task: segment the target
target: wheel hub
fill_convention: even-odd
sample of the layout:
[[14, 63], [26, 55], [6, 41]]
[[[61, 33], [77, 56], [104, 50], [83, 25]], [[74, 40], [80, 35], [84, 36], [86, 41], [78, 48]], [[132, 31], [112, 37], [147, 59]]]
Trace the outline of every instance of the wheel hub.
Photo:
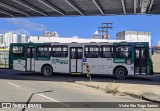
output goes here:
[[50, 73], [50, 70], [46, 68], [45, 71], [46, 74]]
[[50, 72], [47, 68], [46, 72], [49, 73]]
[[123, 71], [119, 71], [119, 75], [122, 76], [124, 76], [124, 72]]

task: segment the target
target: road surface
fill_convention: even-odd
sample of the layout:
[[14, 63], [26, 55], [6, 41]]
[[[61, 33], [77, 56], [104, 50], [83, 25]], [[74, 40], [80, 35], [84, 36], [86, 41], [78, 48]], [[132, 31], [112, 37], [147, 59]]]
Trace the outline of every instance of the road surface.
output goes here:
[[[108, 109], [102, 108], [98, 108], [100, 109], [94, 108], [67, 108], [70, 107], [69, 104], [63, 102], [145, 102], [142, 100], [140, 100], [125, 96], [119, 96], [105, 93], [101, 90], [96, 89], [83, 86], [75, 84], [74, 81], [77, 80], [87, 80], [89, 79], [84, 76], [77, 76], [79, 77], [73, 76], [61, 75], [57, 75], [50, 77], [44, 77], [40, 74], [36, 73], [26, 73], [13, 71], [3, 70], [1, 68], [0, 73], [0, 102], [57, 102], [64, 107], [68, 107], [66, 108], [58, 108], [50, 109], [48, 108], [43, 110], [50, 111], [54, 110], [55, 111], [63, 110], [66, 111], [83, 111], [81, 110], [88, 111], [94, 111], [92, 110], [99, 111], [103, 111]], [[130, 111], [136, 111], [140, 110], [145, 111], [154, 110], [152, 109], [136, 109], [130, 108], [132, 109], [125, 108], [127, 109], [119, 108], [110, 108], [110, 110], [115, 111], [125, 111], [123, 110]], [[28, 111], [32, 111], [33, 109], [6, 109], [4, 110], [13, 111], [19, 111], [23, 110]], [[39, 111], [37, 110], [43, 111], [41, 110], [43, 109], [34, 109], [35, 110]], [[159, 110], [157, 109], [153, 109], [157, 111]]]

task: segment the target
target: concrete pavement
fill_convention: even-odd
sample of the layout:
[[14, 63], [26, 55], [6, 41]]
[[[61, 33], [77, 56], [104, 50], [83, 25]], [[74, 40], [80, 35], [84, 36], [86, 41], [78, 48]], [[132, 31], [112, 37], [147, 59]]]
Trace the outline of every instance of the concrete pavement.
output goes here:
[[[137, 80], [131, 80], [129, 83], [128, 80], [117, 80], [102, 82], [97, 81], [99, 82], [92, 80], [94, 81], [88, 82], [90, 81], [76, 81], [76, 84], [78, 84], [91, 87], [100, 89], [105, 90], [112, 90], [116, 88], [117, 92], [121, 93], [119, 94], [124, 94], [134, 97], [142, 99], [142, 98], [152, 101], [156, 102], [160, 102], [160, 74], [155, 74], [155, 75], [147, 77], [148, 76], [141, 76], [144, 77], [141, 81]], [[147, 80], [142, 80], [145, 78]]]

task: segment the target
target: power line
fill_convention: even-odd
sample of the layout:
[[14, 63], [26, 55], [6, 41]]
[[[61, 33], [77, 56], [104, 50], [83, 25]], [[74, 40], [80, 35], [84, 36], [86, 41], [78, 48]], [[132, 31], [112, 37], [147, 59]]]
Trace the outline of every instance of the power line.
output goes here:
[[98, 32], [101, 33], [102, 37], [102, 39], [109, 39], [109, 35], [108, 30], [113, 28], [112, 25], [114, 23], [110, 23], [106, 22], [105, 23], [101, 23], [101, 26], [97, 28], [99, 28]]

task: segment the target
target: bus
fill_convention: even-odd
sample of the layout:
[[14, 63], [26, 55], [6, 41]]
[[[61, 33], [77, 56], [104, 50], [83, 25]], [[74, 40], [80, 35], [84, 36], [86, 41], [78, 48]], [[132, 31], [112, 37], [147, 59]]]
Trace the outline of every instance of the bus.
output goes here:
[[85, 74], [87, 73], [86, 68], [86, 64], [88, 64], [90, 70], [90, 74], [92, 75], [105, 74], [113, 75], [117, 78], [120, 79], [124, 79], [128, 76], [133, 75], [153, 75], [153, 68], [151, 59], [149, 51], [149, 44], [146, 42], [117, 42], [113, 43], [103, 42], [98, 43], [94, 42], [86, 43], [79, 43], [75, 42], [69, 43], [62, 43], [54, 42], [52, 43], [14, 43], [10, 44], [9, 57], [9, 68], [13, 70], [25, 71], [32, 72], [40, 72], [45, 76], [50, 76], [54, 74], [54, 73], [79, 74]]

